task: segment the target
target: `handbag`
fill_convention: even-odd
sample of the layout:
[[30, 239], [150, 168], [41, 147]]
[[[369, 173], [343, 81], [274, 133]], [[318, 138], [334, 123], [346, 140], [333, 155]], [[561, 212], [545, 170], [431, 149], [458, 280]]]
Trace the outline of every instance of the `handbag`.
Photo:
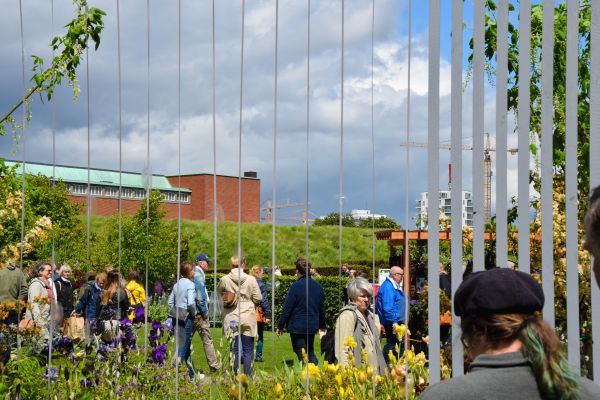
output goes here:
[[187, 308], [177, 307], [174, 306], [169, 309], [168, 316], [174, 319], [181, 321], [185, 321], [189, 316], [189, 312]]
[[63, 336], [75, 340], [80, 340], [84, 339], [85, 335], [84, 330], [84, 326], [85, 322], [83, 317], [70, 317], [64, 319], [62, 327], [63, 331]]
[[18, 327], [20, 331], [29, 330], [30, 330], [36, 327], [35, 323], [34, 323], [33, 319], [32, 319], [25, 317], [19, 321]]
[[255, 308], [256, 314], [256, 319], [257, 323], [261, 323], [266, 324], [267, 322], [267, 318], [261, 305]]

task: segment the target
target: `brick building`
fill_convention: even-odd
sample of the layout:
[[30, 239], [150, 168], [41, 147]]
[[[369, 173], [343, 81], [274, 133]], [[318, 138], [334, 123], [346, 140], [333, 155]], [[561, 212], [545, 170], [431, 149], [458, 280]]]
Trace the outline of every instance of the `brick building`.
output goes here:
[[[27, 174], [48, 176], [64, 182], [69, 192], [68, 196], [71, 201], [85, 205], [88, 198], [88, 181], [89, 183], [91, 215], [110, 216], [118, 213], [119, 197], [119, 185], [121, 189], [121, 208], [124, 215], [130, 215], [137, 211], [145, 197], [148, 177], [144, 174], [101, 169], [90, 169], [84, 168], [33, 163], [25, 163], [25, 170]], [[213, 220], [214, 188], [214, 176], [210, 174], [191, 174], [178, 176], [151, 175], [151, 187], [160, 191], [164, 196], [163, 204], [168, 218], [177, 218], [179, 205], [181, 205], [181, 218], [192, 220]], [[223, 221], [238, 221], [238, 187], [241, 182], [241, 222], [260, 222], [260, 181], [254, 172], [246, 172], [242, 178], [220, 175], [216, 179], [218, 220]], [[21, 164], [11, 161], [5, 161], [8, 166], [17, 165], [20, 173]]]

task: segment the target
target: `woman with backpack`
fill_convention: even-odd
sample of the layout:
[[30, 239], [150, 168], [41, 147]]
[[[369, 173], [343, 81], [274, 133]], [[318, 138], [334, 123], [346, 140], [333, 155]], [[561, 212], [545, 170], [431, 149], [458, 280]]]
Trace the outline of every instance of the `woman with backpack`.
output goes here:
[[258, 335], [258, 330], [256, 318], [255, 305], [259, 305], [262, 300], [261, 291], [254, 277], [244, 272], [245, 262], [244, 258], [239, 259], [235, 256], [230, 259], [231, 272], [222, 277], [217, 288], [217, 292], [224, 302], [224, 314], [223, 327], [226, 337], [233, 342], [234, 364], [234, 370], [237, 374], [239, 366], [240, 352], [239, 346], [241, 341], [244, 367], [244, 372], [248, 377], [252, 372], [252, 366], [254, 355], [254, 338]]
[[[377, 314], [373, 313], [370, 308], [373, 291], [373, 287], [365, 278], [357, 277], [349, 282], [346, 288], [348, 294], [349, 304], [342, 308], [337, 318], [335, 332], [335, 356], [341, 366], [349, 364], [349, 352], [351, 353], [357, 366], [363, 362], [362, 357], [363, 349], [367, 357], [366, 364], [374, 367], [379, 375], [385, 374], [386, 366], [380, 344], [380, 324]], [[356, 343], [356, 347], [352, 348], [348, 346], [349, 336]]]

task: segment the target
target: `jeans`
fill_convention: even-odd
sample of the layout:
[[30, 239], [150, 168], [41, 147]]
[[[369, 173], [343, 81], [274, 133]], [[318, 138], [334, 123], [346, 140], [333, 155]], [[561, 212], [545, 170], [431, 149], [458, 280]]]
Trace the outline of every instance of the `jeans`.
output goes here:
[[[190, 358], [191, 352], [191, 346], [193, 330], [193, 320], [190, 316], [184, 321], [179, 321], [178, 330], [178, 348], [177, 352], [179, 360], [187, 364], [188, 359]], [[191, 379], [194, 375], [193, 369], [188, 365], [188, 373]]]
[[254, 355], [254, 338], [249, 336], [241, 335], [242, 336], [236, 335], [233, 340], [234, 364], [234, 372], [237, 373], [239, 366], [239, 346], [240, 338], [241, 336], [242, 354], [243, 361], [244, 367], [244, 374], [249, 377], [252, 373], [252, 366]]
[[258, 330], [258, 334], [256, 347], [256, 351], [255, 360], [258, 361], [262, 361], [263, 345], [264, 332], [264, 328], [265, 324], [261, 323], [258, 323], [257, 326]]
[[308, 357], [308, 362], [318, 365], [318, 360], [314, 352], [314, 340], [315, 334], [302, 334], [290, 333], [292, 344], [293, 351], [295, 352], [300, 362], [303, 362], [302, 349], [305, 349]]
[[[385, 323], [383, 325], [385, 330], [386, 342], [384, 346], [383, 351], [384, 358], [387, 364], [389, 364], [389, 351], [391, 350], [395, 357], [398, 357], [399, 354], [403, 354], [402, 344], [401, 343], [393, 329], [393, 323]], [[400, 351], [400, 352], [396, 351], [396, 344]]]

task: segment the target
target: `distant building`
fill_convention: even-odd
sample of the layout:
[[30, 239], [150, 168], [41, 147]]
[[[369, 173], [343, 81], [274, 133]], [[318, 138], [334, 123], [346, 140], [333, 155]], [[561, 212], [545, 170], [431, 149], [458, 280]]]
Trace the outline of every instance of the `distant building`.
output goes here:
[[374, 219], [378, 219], [382, 217], [386, 217], [386, 215], [380, 214], [372, 214], [370, 210], [354, 209], [351, 211], [351, 215], [355, 222], [359, 222], [360, 220], [373, 218]]
[[[462, 191], [462, 202], [461, 204], [462, 226], [473, 226], [473, 215], [472, 192], [466, 191]], [[420, 199], [416, 200], [416, 206], [419, 217], [419, 224], [416, 226], [420, 229], [426, 229], [426, 218], [428, 207], [428, 192], [422, 192]], [[451, 206], [451, 191], [447, 190], [448, 191], [439, 191], [438, 206], [441, 213], [448, 217], [452, 217]]]
[[[153, 175], [149, 177], [142, 173], [124, 172], [102, 169], [90, 169], [84, 168], [34, 163], [27, 162], [25, 166], [25, 173], [35, 175], [41, 175], [63, 181], [69, 192], [69, 201], [85, 205], [88, 198], [88, 181], [91, 198], [90, 206], [92, 215], [109, 216], [117, 214], [119, 205], [119, 185], [121, 189], [121, 208], [124, 215], [131, 215], [137, 211], [146, 194], [147, 179], [150, 179], [152, 189], [157, 189], [165, 196], [163, 203], [167, 218], [178, 218], [180, 203], [182, 219], [197, 220], [213, 220], [213, 206], [214, 202], [213, 187], [213, 174], [194, 174], [177, 176]], [[217, 175], [217, 200], [218, 220], [223, 221], [238, 221], [238, 177]], [[254, 172], [246, 172], [241, 180], [241, 222], [260, 222], [260, 181]], [[20, 173], [20, 162], [6, 161], [7, 166], [17, 165]]]

